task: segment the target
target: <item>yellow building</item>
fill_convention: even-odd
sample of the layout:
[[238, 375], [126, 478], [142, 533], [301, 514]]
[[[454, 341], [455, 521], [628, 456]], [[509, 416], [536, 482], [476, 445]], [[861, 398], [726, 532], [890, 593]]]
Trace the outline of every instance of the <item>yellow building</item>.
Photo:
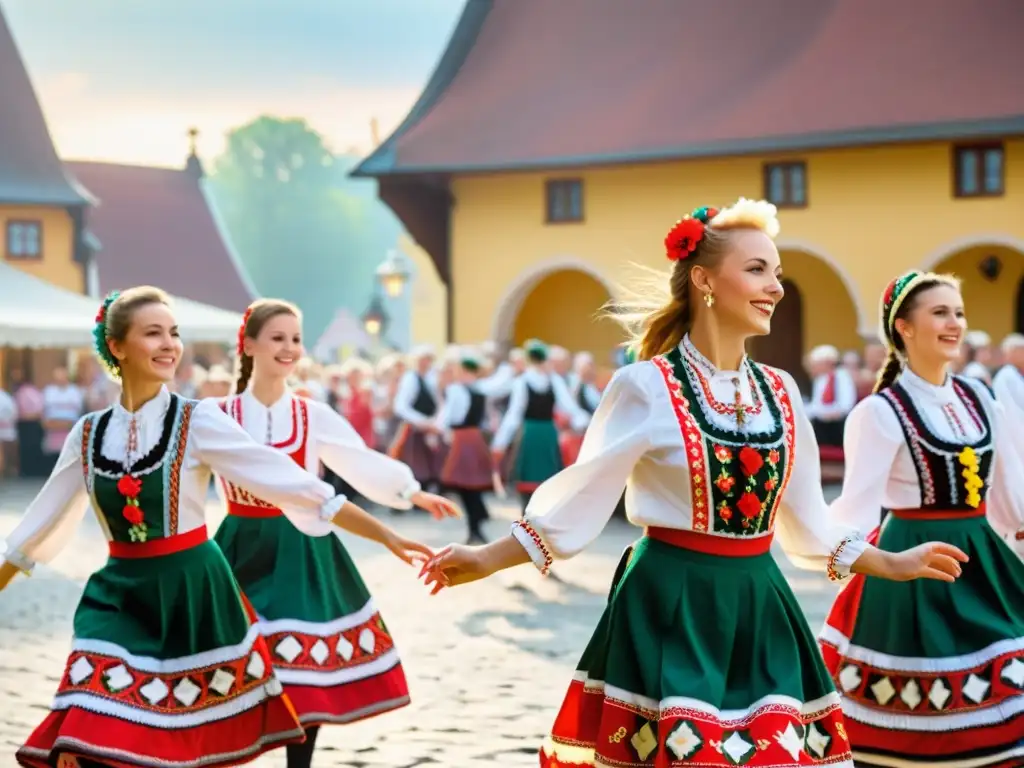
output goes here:
[[680, 0], [558, 2], [469, 2], [428, 85], [404, 122], [355, 172], [379, 179], [380, 193], [431, 257], [448, 291], [449, 334], [458, 343], [489, 335], [512, 344], [531, 336], [606, 356], [620, 340], [616, 329], [591, 317], [626, 277], [629, 262], [665, 267], [662, 239], [676, 218], [700, 205], [722, 206], [741, 196], [770, 198], [780, 209], [787, 296], [776, 315], [773, 334], [754, 350], [759, 358], [795, 371], [805, 350], [824, 341], [852, 349], [876, 334], [878, 296], [892, 276], [911, 268], [953, 270], [963, 277], [971, 323], [998, 338], [1024, 324], [1024, 92], [1018, 76], [1024, 69], [1024, 4], [947, 0], [922, 15], [914, 4], [859, 0], [724, 0], [714, 3]]
[[411, 340], [413, 345], [428, 344], [437, 347], [444, 346], [448, 339], [448, 331], [446, 322], [447, 288], [438, 276], [429, 256], [407, 233], [401, 233], [398, 240], [398, 249], [413, 266], [413, 278], [411, 284], [410, 314]]

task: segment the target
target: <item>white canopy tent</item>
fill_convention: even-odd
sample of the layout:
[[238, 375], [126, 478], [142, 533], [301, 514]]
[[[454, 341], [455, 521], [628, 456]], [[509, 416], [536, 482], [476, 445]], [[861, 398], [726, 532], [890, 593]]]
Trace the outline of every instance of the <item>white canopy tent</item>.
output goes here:
[[[62, 289], [7, 264], [0, 263], [0, 347], [33, 348], [83, 348], [92, 345], [92, 333], [99, 304], [97, 300]], [[174, 298], [174, 306], [182, 338], [187, 343], [220, 343], [234, 345], [242, 318], [240, 314], [184, 299]]]

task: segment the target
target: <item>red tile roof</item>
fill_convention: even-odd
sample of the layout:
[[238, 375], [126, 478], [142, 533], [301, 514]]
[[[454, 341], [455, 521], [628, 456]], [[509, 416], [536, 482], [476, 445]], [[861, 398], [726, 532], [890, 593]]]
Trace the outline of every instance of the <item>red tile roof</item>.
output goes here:
[[0, 8], [0, 203], [33, 204], [67, 206], [79, 206], [89, 204], [87, 194], [68, 178], [54, 148], [41, 108], [10, 30]]
[[87, 224], [103, 246], [96, 255], [102, 292], [143, 284], [155, 285], [175, 295], [229, 310], [241, 311], [252, 301], [255, 291], [227, 240], [204, 189], [204, 181], [199, 173], [188, 170], [132, 166], [91, 162], [68, 162], [68, 169], [99, 199], [96, 207], [90, 211]]
[[1024, 133], [1024, 2], [1018, 0], [555, 0], [470, 0], [430, 83], [404, 123], [355, 173], [369, 175], [554, 167], [933, 139], [939, 140]]

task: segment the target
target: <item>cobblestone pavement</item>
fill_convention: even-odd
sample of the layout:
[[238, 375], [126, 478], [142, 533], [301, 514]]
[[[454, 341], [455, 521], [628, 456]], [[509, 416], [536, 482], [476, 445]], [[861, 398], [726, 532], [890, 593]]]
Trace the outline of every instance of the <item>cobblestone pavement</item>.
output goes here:
[[[557, 579], [544, 579], [528, 566], [430, 598], [416, 581], [416, 573], [370, 542], [345, 537], [398, 643], [411, 687], [411, 706], [355, 725], [323, 728], [314, 767], [405, 768], [434, 764], [450, 768], [469, 766], [536, 766], [536, 750], [550, 727], [571, 674], [604, 605], [609, 582], [622, 549], [637, 536], [637, 529], [614, 520], [595, 545], [581, 556], [556, 566]], [[106, 549], [100, 530], [90, 516], [66, 550], [48, 567], [39, 567], [31, 579], [17, 578], [0, 597], [0, 768], [14, 765], [13, 752], [46, 712], [68, 652], [72, 615], [86, 578], [105, 561]], [[823, 576], [795, 570], [778, 555], [814, 630], [820, 625], [835, 592]], [[419, 513], [381, 513], [406, 535], [436, 546], [464, 538], [461, 521], [434, 522]], [[10, 531], [38, 486], [6, 481], [0, 486], [0, 538]], [[488, 529], [494, 537], [503, 534], [517, 510], [510, 505], [497, 503]], [[284, 768], [283, 750], [252, 763], [259, 768]], [[219, 521], [220, 511], [210, 503], [211, 531]]]

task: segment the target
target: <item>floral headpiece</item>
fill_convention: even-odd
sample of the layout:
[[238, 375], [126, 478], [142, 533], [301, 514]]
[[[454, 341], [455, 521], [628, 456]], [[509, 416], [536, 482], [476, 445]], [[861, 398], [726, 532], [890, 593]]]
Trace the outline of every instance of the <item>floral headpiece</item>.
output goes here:
[[678, 261], [686, 259], [695, 250], [702, 239], [709, 223], [719, 213], [718, 209], [704, 206], [697, 209], [677, 222], [668, 233], [665, 239], [665, 246], [668, 259], [672, 261]]
[[895, 346], [895, 322], [897, 313], [902, 303], [912, 290], [923, 283], [930, 282], [949, 282], [949, 278], [932, 272], [909, 271], [890, 282], [882, 295], [880, 306], [880, 326], [882, 330], [884, 343], [888, 346]]
[[238, 357], [242, 357], [244, 354], [244, 343], [246, 335], [247, 326], [253, 311], [251, 307], [245, 311], [238, 333], [236, 349], [236, 353]]
[[94, 354], [108, 375], [115, 379], [120, 379], [120, 367], [118, 362], [111, 352], [108, 345], [107, 315], [109, 308], [120, 295], [116, 290], [107, 295], [97, 313], [93, 330], [94, 348]]

